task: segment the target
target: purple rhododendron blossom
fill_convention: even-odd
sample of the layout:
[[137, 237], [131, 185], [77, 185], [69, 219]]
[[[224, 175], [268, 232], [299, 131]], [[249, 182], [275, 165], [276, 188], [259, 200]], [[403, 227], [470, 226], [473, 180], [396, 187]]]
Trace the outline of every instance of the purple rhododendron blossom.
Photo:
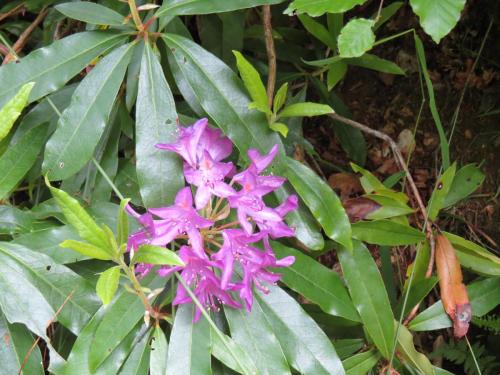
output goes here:
[[[294, 236], [294, 229], [285, 224], [284, 217], [298, 206], [298, 196], [291, 195], [277, 207], [268, 207], [264, 201], [264, 196], [278, 189], [286, 180], [282, 177], [264, 173], [280, 151], [277, 144], [265, 155], [254, 149], [247, 150], [251, 165], [236, 175], [234, 164], [223, 160], [232, 154], [232, 142], [220, 130], [209, 127], [207, 119], [202, 119], [188, 127], [180, 127], [178, 139], [174, 143], [156, 145], [161, 149], [177, 153], [184, 161], [184, 177], [189, 185], [179, 190], [172, 206], [148, 209], [146, 213], [140, 214], [127, 205], [128, 213], [139, 221], [142, 228], [129, 236], [127, 249], [141, 252], [140, 246], [146, 244], [166, 247], [174, 241], [181, 246], [178, 254], [185, 266], [161, 266], [156, 272], [161, 276], [168, 276], [177, 271], [205, 308], [217, 310], [222, 304], [240, 309], [243, 305], [234, 298], [237, 294], [249, 312], [252, 306], [254, 287], [267, 294], [268, 290], [265, 284], [275, 284], [281, 279], [281, 274], [273, 273], [268, 269], [290, 266], [295, 260], [293, 255], [277, 260], [271, 246], [270, 239]], [[189, 294], [179, 283], [173, 304], [193, 303]], [[142, 277], [155, 267], [150, 264], [136, 264], [135, 272]], [[237, 221], [228, 220], [230, 209], [235, 209]], [[194, 321], [199, 319], [201, 311], [196, 309]], [[194, 202], [192, 191], [195, 187]], [[217, 220], [225, 220], [217, 225]]]

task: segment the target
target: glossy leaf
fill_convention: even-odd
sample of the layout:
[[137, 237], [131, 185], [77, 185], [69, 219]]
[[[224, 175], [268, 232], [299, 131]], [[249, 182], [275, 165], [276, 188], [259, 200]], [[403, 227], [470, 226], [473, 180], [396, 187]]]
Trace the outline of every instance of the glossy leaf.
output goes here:
[[0, 81], [2, 85], [0, 89], [0, 106], [2, 106], [15, 95], [24, 84], [31, 82], [36, 83], [30, 94], [29, 101], [30, 103], [60, 88], [89, 64], [94, 59], [102, 53], [126, 38], [123, 34], [98, 31], [91, 31], [72, 35], [57, 41], [46, 47], [37, 49], [15, 63], [5, 65], [0, 68]]
[[440, 210], [444, 207], [444, 202], [452, 185], [453, 180], [455, 175], [456, 168], [456, 164], [453, 164], [443, 173], [436, 183], [427, 208], [428, 212], [429, 219], [434, 220], [436, 219], [438, 215]]
[[127, 242], [129, 233], [129, 225], [128, 214], [126, 211], [126, 207], [129, 203], [131, 199], [123, 199], [120, 203], [120, 207], [118, 216], [117, 227], [117, 239], [119, 246]]
[[299, 14], [298, 17], [305, 29], [324, 44], [333, 50], [336, 50], [337, 46], [336, 40], [331, 34], [328, 29], [319, 22], [315, 21], [310, 17], [304, 14]]
[[287, 125], [283, 123], [275, 122], [271, 124], [270, 125], [270, 129], [272, 129], [274, 131], [279, 133], [285, 138], [287, 137], [289, 129]]
[[288, 91], [288, 83], [284, 83], [278, 90], [276, 93], [274, 97], [273, 104], [273, 108], [274, 112], [278, 112], [283, 106], [286, 102], [286, 99]]
[[327, 236], [350, 249], [352, 245], [351, 242], [351, 229], [348, 217], [338, 197], [328, 185], [310, 169], [301, 163], [288, 157], [287, 175], [290, 182], [309, 208], [324, 230]]
[[367, 219], [375, 220], [382, 219], [410, 214], [415, 211], [405, 203], [393, 198], [385, 196], [374, 194], [368, 194], [364, 196], [364, 197], [374, 201], [381, 206], [380, 208], [366, 216]]
[[[178, 86], [191, 107], [195, 108], [189, 98], [195, 99], [204, 110], [233, 142], [243, 155], [251, 147], [267, 153], [274, 144], [280, 144], [279, 136], [269, 129], [266, 117], [263, 113], [247, 109], [250, 102], [243, 84], [236, 76], [227, 65], [192, 41], [177, 35], [166, 34], [164, 39], [169, 49], [169, 61], [176, 81], [179, 85], [179, 79], [183, 79], [185, 84], [190, 86], [186, 89], [181, 85]], [[187, 89], [191, 91], [195, 96], [190, 95], [186, 96]], [[280, 155], [274, 163], [279, 163]]]
[[[2, 365], [2, 374], [43, 375], [44, 371], [42, 365], [42, 359], [39, 348], [35, 347], [31, 354], [27, 357], [30, 348], [35, 340], [26, 327], [20, 324], [10, 324], [0, 310], [0, 336], [3, 340], [0, 344], [0, 362]], [[26, 357], [27, 359], [22, 372], [19, 371]]]
[[119, 375], [149, 375], [150, 361], [151, 348], [149, 342], [149, 334], [144, 334], [142, 338], [135, 345], [129, 356], [123, 366], [120, 370]]
[[177, 309], [170, 339], [170, 344], [168, 350], [167, 370], [166, 375], [209, 375], [212, 373], [211, 368], [210, 343], [210, 329], [207, 320], [203, 317], [195, 324], [193, 324], [194, 308], [194, 304], [183, 304]]
[[156, 16], [166, 15], [171, 17], [180, 15], [205, 14], [225, 12], [254, 7], [256, 6], [270, 4], [277, 4], [283, 2], [283, 0], [234, 0], [230, 1], [222, 0], [213, 0], [209, 1], [203, 0], [174, 0], [163, 3], [165, 4], [160, 8], [156, 14]]
[[94, 150], [97, 145], [107, 123], [112, 107], [121, 84], [135, 44], [131, 43], [118, 48], [99, 62], [76, 88], [69, 106], [62, 114], [59, 120], [57, 129], [46, 145], [43, 170], [51, 180], [59, 180], [67, 178], [79, 171], [92, 156]]
[[10, 145], [6, 152], [0, 156], [0, 199], [4, 199], [8, 196], [9, 192], [13, 190], [34, 164], [46, 140], [47, 128], [45, 123], [30, 130], [21, 137], [14, 145]]
[[[467, 288], [472, 308], [472, 315], [482, 317], [500, 304], [500, 278], [488, 278], [470, 284]], [[409, 324], [409, 329], [416, 331], [433, 330], [451, 327], [452, 323], [444, 310], [442, 302], [438, 301], [417, 315]]]
[[433, 40], [437, 43], [453, 29], [460, 18], [460, 14], [465, 5], [465, 0], [444, 0], [440, 1], [426, 0], [409, 0], [413, 10], [419, 17], [420, 23], [427, 34], [431, 36]]
[[342, 361], [345, 370], [347, 375], [359, 375], [366, 374], [376, 365], [380, 358], [380, 354], [377, 350], [373, 349], [371, 350], [357, 354]]
[[120, 266], [116, 266], [110, 268], [101, 274], [97, 282], [96, 290], [97, 294], [105, 305], [109, 304], [116, 292], [118, 288], [120, 275]]
[[25, 233], [33, 231], [34, 227], [35, 216], [28, 211], [19, 209], [15, 207], [4, 205], [0, 205], [0, 234], [4, 234], [13, 235], [17, 233]]
[[346, 59], [345, 58], [345, 62], [351, 65], [363, 67], [369, 69], [386, 73], [400, 75], [404, 75], [405, 73], [397, 64], [393, 62], [379, 57], [368, 53], [366, 53], [359, 57]]
[[65, 249], [59, 246], [62, 242], [68, 239], [77, 240], [79, 239], [78, 233], [71, 226], [57, 226], [38, 231], [24, 234], [16, 237], [12, 242], [23, 246], [33, 251], [42, 253], [52, 258], [56, 263], [63, 264], [72, 263], [88, 259], [89, 257], [78, 253], [69, 249]]
[[176, 194], [180, 188], [184, 186], [184, 181], [181, 161], [175, 153], [157, 149], [155, 144], [174, 142], [178, 136], [177, 116], [174, 99], [165, 78], [158, 58], [148, 44], [144, 48], [140, 71], [138, 95], [136, 107], [136, 137], [137, 175], [143, 202], [147, 208], [164, 206], [173, 203]]
[[473, 242], [467, 240], [459, 236], [446, 232], [442, 232], [450, 241], [454, 245], [455, 250], [459, 251], [480, 257], [487, 259], [500, 266], [500, 258], [479, 245]]
[[337, 251], [347, 285], [353, 301], [364, 325], [364, 327], [379, 350], [385, 358], [390, 358], [394, 344], [394, 317], [391, 309], [389, 299], [382, 278], [376, 265], [368, 249], [360, 242], [354, 240], [352, 253], [343, 248]]
[[366, 52], [372, 48], [375, 41], [375, 36], [372, 29], [375, 21], [372, 20], [360, 18], [350, 20], [343, 28], [338, 38], [338, 42], [339, 56], [343, 58], [349, 58], [362, 56]]
[[[89, 372], [93, 373], [111, 360], [114, 353], [130, 335], [134, 333], [136, 327], [144, 316], [144, 307], [137, 295], [125, 291], [112, 301], [110, 305], [103, 311], [104, 315], [93, 330], [90, 343], [90, 348], [87, 348], [86, 354]], [[149, 278], [140, 282], [144, 286], [154, 288], [158, 287], [163, 284], [163, 280], [153, 279]]]
[[150, 368], [150, 375], [165, 375], [166, 372], [167, 360], [168, 344], [164, 333], [158, 325], [154, 330], [151, 340]]
[[142, 245], [135, 254], [132, 260], [132, 263], [146, 263], [158, 265], [173, 265], [184, 266], [184, 262], [180, 259], [178, 255], [172, 251], [163, 247], [152, 245]]
[[351, 224], [353, 236], [362, 241], [367, 242], [372, 244], [394, 246], [415, 244], [425, 239], [425, 235], [420, 231], [409, 226], [388, 220], [378, 220], [374, 221], [361, 221]]
[[339, 316], [354, 321], [360, 321], [359, 316], [341, 279], [336, 272], [329, 269], [310, 257], [290, 247], [286, 247], [278, 242], [272, 242], [272, 247], [277, 257], [282, 258], [288, 256], [294, 256], [295, 260], [294, 264], [288, 267], [280, 269], [279, 272], [283, 275], [282, 282], [292, 289], [301, 294], [308, 300], [319, 305], [324, 312], [335, 316]]
[[[400, 325], [399, 329], [397, 343], [397, 349], [403, 359], [407, 362], [413, 367], [418, 370], [418, 373], [424, 375], [435, 375], [434, 369], [430, 361], [424, 354], [417, 352], [414, 345], [413, 341], [413, 337], [409, 330], [404, 326]], [[394, 322], [397, 328], [398, 323]]]
[[[58, 321], [77, 335], [99, 306], [99, 302], [95, 297], [92, 286], [84, 279], [66, 267], [55, 263], [50, 257], [32, 251], [22, 246], [9, 243], [0, 243], [0, 261], [3, 267], [7, 267], [12, 275], [21, 279], [24, 278], [36, 292], [34, 298], [38, 293], [51, 306], [54, 312], [65, 304], [57, 317]], [[30, 310], [28, 305], [19, 308], [31, 312], [31, 317], [38, 314], [38, 310]], [[5, 296], [12, 299], [11, 303], [21, 303], [12, 296]], [[2, 288], [5, 294], [10, 294], [8, 290]], [[26, 296], [31, 299], [32, 295], [28, 292]], [[71, 293], [71, 299], [65, 300]], [[45, 337], [45, 327], [42, 333]], [[44, 312], [39, 312], [43, 316]]]
[[240, 345], [242, 349], [256, 359], [255, 364], [262, 374], [290, 374], [290, 370], [279, 342], [273, 331], [272, 322], [268, 321], [259, 304], [254, 304], [250, 313], [240, 309], [225, 308], [224, 310], [230, 329], [233, 340]]
[[443, 208], [449, 207], [455, 204], [461, 200], [467, 197], [479, 188], [485, 178], [485, 176], [475, 164], [468, 164], [457, 171], [453, 179], [453, 181], [445, 198], [443, 204]]
[[49, 185], [49, 188], [56, 202], [71, 226], [75, 228], [81, 237], [95, 246], [107, 250], [108, 244], [105, 233], [79, 203], [78, 201], [70, 196], [64, 191]]
[[[258, 72], [251, 64], [241, 53], [237, 51], [233, 51], [233, 53], [236, 58], [237, 67], [241, 77], [254, 103], [256, 103], [257, 108], [261, 108], [264, 109], [268, 108], [268, 97], [264, 85]], [[270, 110], [266, 111], [270, 113]]]
[[328, 69], [327, 78], [327, 84], [328, 90], [330, 90], [337, 85], [337, 83], [341, 81], [344, 77], [347, 72], [347, 70], [348, 66], [346, 62], [342, 60], [330, 64], [330, 65]]
[[258, 292], [254, 304], [254, 309], [259, 305], [265, 315], [268, 322], [272, 325], [274, 332], [280, 343], [288, 363], [301, 373], [307, 375], [322, 375], [337, 374], [341, 375], [345, 373], [341, 363], [330, 340], [314, 321], [300, 306], [296, 301], [280, 288], [271, 285], [269, 294]]
[[334, 1], [328, 0], [317, 0], [313, 1], [309, 0], [294, 0], [289, 6], [286, 12], [288, 13], [295, 12], [299, 14], [306, 13], [314, 17], [320, 16], [326, 13], [344, 13], [352, 8], [357, 5], [363, 4], [366, 0], [338, 0]]
[[316, 103], [308, 102], [298, 103], [287, 106], [278, 114], [279, 118], [294, 117], [306, 117], [319, 116], [327, 114], [334, 113], [333, 109], [328, 105]]
[[56, 9], [67, 17], [91, 24], [100, 25], [104, 25], [119, 26], [123, 25], [125, 21], [123, 16], [119, 13], [102, 5], [86, 1], [79, 1], [75, 2], [71, 2], [59, 4], [54, 7]]
[[34, 85], [34, 82], [30, 82], [23, 85], [19, 90], [19, 92], [2, 107], [0, 109], [0, 142], [7, 136], [15, 122], [27, 104], [30, 93]]
[[95, 259], [104, 260], [112, 260], [113, 256], [107, 251], [100, 247], [95, 246], [88, 243], [78, 241], [74, 240], [66, 240], [60, 243], [60, 247], [70, 249], [83, 255], [86, 257]]

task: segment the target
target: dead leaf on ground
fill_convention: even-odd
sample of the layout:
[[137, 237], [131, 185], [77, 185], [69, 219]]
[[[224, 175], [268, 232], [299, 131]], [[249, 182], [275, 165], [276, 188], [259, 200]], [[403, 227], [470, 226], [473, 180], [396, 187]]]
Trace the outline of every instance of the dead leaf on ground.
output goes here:
[[349, 218], [352, 223], [361, 220], [365, 219], [367, 215], [375, 211], [381, 207], [378, 203], [374, 201], [364, 197], [359, 197], [357, 198], [349, 199], [343, 202], [344, 208]]
[[354, 194], [362, 192], [362, 187], [358, 177], [351, 173], [334, 173], [328, 178], [328, 182], [330, 186], [334, 189], [339, 191], [341, 198], [346, 198]]
[[466, 288], [463, 282], [461, 268], [460, 264], [456, 256], [455, 251], [450, 242], [444, 235], [438, 235], [436, 243], [436, 265], [439, 281], [441, 297], [444, 308], [447, 313], [453, 321], [454, 335], [459, 338], [465, 336], [468, 330], [471, 317], [471, 307]]

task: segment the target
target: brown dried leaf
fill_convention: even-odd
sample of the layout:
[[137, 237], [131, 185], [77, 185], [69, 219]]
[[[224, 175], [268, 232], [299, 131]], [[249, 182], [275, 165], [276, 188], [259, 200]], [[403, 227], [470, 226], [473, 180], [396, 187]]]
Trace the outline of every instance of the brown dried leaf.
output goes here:
[[452, 320], [454, 327], [454, 335], [457, 337], [462, 337], [467, 333], [471, 316], [471, 307], [465, 286], [463, 283], [461, 268], [460, 264], [456, 256], [455, 251], [450, 242], [444, 235], [438, 235], [436, 243], [436, 265], [439, 281], [441, 297], [443, 304], [445, 310]]
[[344, 201], [343, 204], [345, 210], [351, 222], [355, 222], [366, 218], [367, 215], [375, 211], [381, 207], [378, 203], [374, 201], [364, 197], [359, 197]]
[[361, 192], [363, 190], [358, 177], [356, 175], [349, 173], [338, 173], [330, 175], [328, 179], [329, 185], [334, 189], [339, 191], [342, 198], [350, 197], [353, 194]]

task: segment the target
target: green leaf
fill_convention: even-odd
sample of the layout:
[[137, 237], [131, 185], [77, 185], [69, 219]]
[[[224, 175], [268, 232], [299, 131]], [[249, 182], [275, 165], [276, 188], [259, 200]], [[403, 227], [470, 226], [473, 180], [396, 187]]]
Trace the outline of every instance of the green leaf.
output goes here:
[[346, 62], [342, 60], [341, 60], [330, 64], [330, 65], [328, 69], [327, 78], [327, 87], [329, 91], [335, 87], [337, 83], [343, 79], [347, 71], [348, 66]]
[[184, 266], [184, 262], [180, 259], [178, 255], [172, 251], [163, 247], [152, 245], [142, 245], [137, 251], [132, 259], [132, 263], [145, 263], [159, 265], [171, 265]]
[[335, 374], [341, 375], [345, 374], [340, 360], [330, 340], [311, 317], [307, 314], [297, 302], [279, 287], [271, 286], [267, 295], [257, 291], [253, 308], [260, 307], [273, 329], [274, 333], [278, 339], [289, 364], [302, 374], [307, 375], [326, 375]]
[[233, 51], [233, 53], [236, 58], [237, 67], [241, 77], [252, 99], [256, 104], [257, 108], [261, 109], [268, 108], [266, 113], [270, 113], [270, 109], [268, 107], [268, 98], [265, 87], [258, 72], [251, 64], [241, 53], [237, 51]]
[[404, 203], [399, 200], [389, 197], [381, 195], [373, 194], [364, 195], [364, 197], [374, 201], [380, 205], [381, 207], [375, 211], [370, 213], [366, 217], [367, 219], [374, 220], [384, 219], [394, 217], [406, 215], [410, 214], [415, 211], [405, 203]]
[[460, 19], [460, 14], [464, 7], [466, 0], [444, 0], [440, 1], [426, 0], [410, 0], [410, 4], [413, 10], [419, 17], [420, 23], [427, 34], [431, 36], [433, 40], [437, 43], [452, 30]]
[[0, 106], [2, 106], [16, 94], [25, 83], [36, 82], [29, 98], [30, 103], [60, 88], [81, 71], [94, 59], [108, 49], [127, 38], [127, 35], [109, 32], [91, 31], [74, 34], [57, 41], [46, 47], [38, 49], [14, 63], [5, 65], [0, 68], [0, 81], [2, 85], [0, 89]]
[[338, 38], [338, 48], [340, 57], [346, 58], [363, 56], [362, 55], [372, 48], [375, 41], [375, 36], [372, 29], [374, 22], [373, 20], [365, 19], [359, 18], [361, 19], [352, 19], [344, 26]]
[[85, 22], [90, 24], [101, 25], [122, 26], [125, 21], [123, 16], [119, 13], [102, 5], [86, 1], [78, 1], [76, 2], [70, 2], [56, 5], [55, 8], [60, 12], [70, 18]]
[[149, 340], [150, 336], [148, 334], [144, 334], [140, 341], [135, 344], [133, 349], [130, 354], [123, 366], [120, 370], [119, 375], [148, 375], [150, 360], [151, 348], [149, 344]]
[[[426, 375], [435, 375], [434, 369], [429, 359], [423, 354], [416, 351], [413, 341], [413, 337], [409, 330], [404, 326], [400, 324], [399, 329], [397, 343], [397, 350], [401, 357], [413, 367], [417, 370], [419, 374]], [[398, 322], [394, 322], [396, 328], [398, 326]]]
[[37, 157], [46, 141], [47, 129], [46, 123], [33, 128], [23, 135], [14, 145], [10, 145], [6, 152], [0, 156], [0, 171], [2, 171], [0, 177], [0, 200], [4, 199], [8, 196], [9, 192], [13, 190], [23, 178], [37, 160]]
[[26, 106], [28, 102], [28, 98], [33, 87], [35, 83], [34, 82], [30, 82], [23, 85], [19, 90], [15, 96], [0, 109], [0, 142], [7, 136], [15, 122], [20, 115], [23, 110]]
[[[500, 277], [488, 278], [473, 283], [467, 286], [467, 289], [471, 305], [472, 315], [480, 317], [485, 315], [495, 308], [500, 304]], [[414, 331], [422, 331], [433, 330], [451, 327], [452, 322], [444, 310], [442, 302], [438, 301], [417, 315], [410, 323], [408, 327]]]
[[467, 197], [475, 191], [477, 190], [484, 180], [485, 176], [477, 166], [473, 164], [468, 164], [457, 171], [453, 179], [453, 181], [445, 198], [443, 204], [443, 208], [449, 207], [455, 204], [461, 200]]
[[29, 211], [21, 210], [15, 207], [11, 206], [4, 205], [0, 205], [0, 234], [6, 234], [11, 236], [17, 233], [28, 233], [34, 230], [34, 222], [36, 218]]
[[114, 258], [107, 251], [99, 247], [86, 243], [73, 240], [66, 240], [59, 244], [61, 248], [65, 248], [70, 249], [90, 258], [102, 260], [111, 260]]
[[210, 343], [210, 329], [207, 321], [203, 316], [198, 322], [194, 324], [193, 319], [195, 307], [193, 303], [181, 305], [177, 311], [175, 317], [170, 338], [170, 344], [168, 350], [167, 375], [192, 375], [196, 374], [203, 375], [209, 375], [212, 373], [211, 368]]
[[[227, 65], [192, 41], [177, 35], [165, 34], [163, 39], [169, 48], [169, 61], [175, 78], [183, 95], [192, 108], [201, 105], [203, 109], [215, 123], [234, 143], [242, 155], [250, 148], [255, 148], [267, 153], [276, 144], [280, 144], [279, 136], [269, 129], [268, 123], [265, 115], [259, 112], [248, 109], [249, 99], [243, 84]], [[279, 154], [274, 163], [279, 163], [281, 157]], [[188, 86], [178, 84], [180, 80]], [[197, 99], [194, 103], [192, 99]]]
[[288, 117], [304, 117], [319, 116], [334, 113], [333, 109], [328, 105], [316, 103], [308, 102], [298, 103], [287, 106], [280, 112], [278, 116], [279, 118]]
[[273, 4], [277, 4], [282, 2], [285, 0], [234, 0], [230, 1], [224, 0], [212, 0], [208, 1], [204, 0], [170, 0], [172, 1], [165, 2], [156, 14], [157, 18], [165, 14], [171, 17], [181, 15], [195, 15], [215, 13], [226, 12], [242, 9], [255, 7], [260, 5]]
[[59, 180], [68, 178], [78, 172], [92, 156], [94, 150], [97, 145], [107, 123], [112, 107], [121, 84], [128, 64], [130, 60], [135, 43], [130, 43], [115, 50], [99, 62], [76, 88], [69, 106], [62, 114], [58, 122], [58, 127], [46, 145], [43, 167], [44, 173], [48, 173], [50, 180]]
[[118, 214], [117, 231], [118, 235], [117, 236], [118, 244], [121, 245], [126, 243], [128, 239], [129, 230], [129, 226], [128, 215], [126, 211], [126, 207], [129, 203], [131, 199], [123, 199], [120, 203], [119, 216]]
[[325, 13], [343, 13], [351, 9], [357, 5], [363, 4], [366, 0], [338, 0], [334, 1], [328, 0], [294, 0], [289, 6], [285, 12], [289, 14], [295, 12], [299, 14], [306, 13], [313, 17], [321, 16]]
[[78, 252], [70, 251], [59, 246], [61, 243], [67, 239], [71, 239], [75, 240], [79, 239], [78, 233], [72, 227], [64, 225], [64, 226], [53, 227], [38, 231], [23, 234], [17, 237], [11, 242], [29, 248], [34, 251], [42, 253], [52, 258], [56, 263], [61, 264], [73, 263], [88, 259], [90, 257], [79, 254]]
[[[137, 295], [124, 291], [108, 305], [104, 311], [104, 315], [97, 325], [94, 329], [90, 340], [91, 346], [87, 349], [87, 366], [91, 374], [94, 374], [98, 368], [103, 366], [113, 359], [113, 355], [127, 339], [130, 335], [135, 333], [135, 329], [137, 325], [144, 325], [144, 323], [139, 323], [144, 316], [144, 307]], [[141, 281], [141, 285], [151, 288], [156, 288], [164, 284], [164, 280], [153, 276]], [[116, 372], [103, 372], [105, 374], [114, 373]], [[67, 372], [68, 375], [76, 373], [74, 372]]]
[[487, 259], [496, 264], [500, 265], [500, 258], [494, 254], [490, 252], [484, 248], [474, 243], [454, 234], [446, 232], [442, 232], [451, 242], [455, 250], [477, 256]]
[[329, 269], [310, 257], [294, 249], [273, 241], [271, 245], [277, 257], [282, 258], [288, 256], [295, 256], [295, 263], [288, 267], [280, 268], [278, 272], [283, 275], [282, 280], [287, 286], [300, 294], [310, 301], [319, 305], [323, 311], [334, 316], [339, 316], [354, 321], [360, 321], [359, 316], [339, 275], [335, 272]]
[[240, 345], [242, 349], [256, 359], [255, 364], [262, 374], [274, 374], [278, 375], [290, 374], [290, 370], [279, 342], [273, 331], [272, 322], [268, 321], [259, 304], [254, 304], [250, 313], [241, 309], [224, 308], [224, 312], [230, 327], [231, 335], [235, 342]]
[[425, 235], [420, 231], [410, 226], [387, 220], [378, 220], [374, 221], [361, 221], [351, 224], [353, 236], [359, 240], [373, 244], [382, 245], [394, 246], [415, 244], [425, 239]]
[[154, 328], [151, 344], [150, 367], [150, 375], [165, 375], [166, 371], [167, 364], [167, 360], [168, 344], [165, 335], [160, 326]]
[[338, 242], [350, 250], [352, 248], [351, 237], [351, 225], [339, 198], [329, 186], [309, 168], [294, 159], [288, 158], [287, 174], [289, 181], [304, 201], [325, 231], [328, 237]]
[[375, 31], [378, 29], [392, 17], [404, 4], [405, 3], [401, 1], [397, 1], [388, 5], [381, 10], [379, 17], [375, 23], [373, 30]]
[[380, 354], [376, 349], [371, 349], [371, 350], [357, 354], [342, 361], [343, 365], [346, 370], [346, 375], [360, 375], [369, 373], [372, 368], [376, 365], [380, 358]]
[[444, 202], [447, 195], [450, 190], [455, 174], [456, 168], [456, 164], [454, 163], [442, 174], [436, 183], [427, 208], [429, 220], [434, 220], [438, 217], [439, 212], [444, 206]]
[[[23, 325], [19, 324], [10, 324], [6, 319], [0, 310], [0, 337], [4, 340], [0, 346], [0, 362], [2, 365], [2, 374], [44, 375], [44, 371], [42, 365], [42, 359], [39, 347], [35, 346], [29, 357], [27, 354], [35, 339]], [[26, 357], [26, 363], [24, 363], [23, 371], [21, 374], [20, 369], [24, 361]]]
[[[426, 278], [416, 280], [414, 275], [414, 280], [411, 286], [407, 300], [405, 311], [403, 312], [403, 316], [407, 316], [411, 309], [418, 304], [433, 290], [439, 279], [433, 276]], [[404, 294], [398, 304], [395, 310], [396, 315], [400, 314], [403, 306], [404, 300]]]
[[68, 195], [67, 193], [50, 185], [47, 180], [47, 184], [56, 202], [71, 226], [73, 226], [78, 232], [81, 237], [95, 246], [103, 248], [109, 252], [107, 238], [104, 232], [96, 223], [92, 218], [80, 205], [77, 200]]
[[345, 62], [351, 65], [358, 66], [386, 73], [400, 75], [405, 75], [405, 73], [398, 65], [393, 62], [368, 53], [366, 53], [359, 57], [346, 59], [345, 58]]
[[184, 186], [184, 180], [182, 170], [182, 164], [178, 156], [174, 153], [156, 149], [155, 144], [174, 142], [178, 136], [177, 114], [173, 97], [158, 58], [154, 53], [148, 43], [144, 49], [141, 65], [138, 94], [136, 109], [136, 139], [137, 173], [142, 199], [147, 208], [164, 206], [173, 202], [176, 194], [180, 188]]
[[354, 171], [362, 174], [360, 181], [361, 184], [366, 193], [375, 193], [381, 196], [385, 196], [399, 201], [405, 203], [408, 201], [408, 197], [403, 193], [394, 191], [389, 189], [370, 172], [367, 170], [353, 163], [350, 163], [352, 168]]
[[[22, 246], [4, 242], [0, 244], [0, 259], [3, 269], [3, 273], [10, 273], [11, 276], [5, 275], [5, 277], [14, 277], [19, 280], [19, 285], [23, 283], [22, 279], [37, 291], [33, 295], [28, 290], [24, 290], [28, 298], [34, 298], [38, 295], [51, 306], [54, 312], [63, 306], [56, 319], [76, 335], [83, 327], [99, 307], [99, 303], [95, 296], [91, 284], [68, 268], [56, 263], [49, 257], [32, 251]], [[35, 315], [45, 316], [50, 310], [41, 311], [32, 308], [28, 305], [16, 307], [20, 310], [26, 309], [26, 314], [36, 321]], [[10, 293], [15, 291], [2, 288], [2, 292], [11, 304], [23, 304], [24, 299], [18, 299]], [[45, 326], [42, 334], [45, 338]], [[2, 307], [3, 311], [7, 314], [6, 310]], [[71, 298], [67, 299], [70, 294]], [[53, 318], [52, 314], [49, 319]]]
[[288, 134], [289, 129], [287, 125], [282, 123], [277, 122], [270, 124], [270, 128], [275, 131], [280, 133], [282, 136], [286, 138]]
[[96, 289], [97, 294], [105, 305], [109, 304], [113, 298], [118, 288], [120, 276], [120, 266], [116, 266], [110, 268], [101, 274], [97, 282]]
[[417, 33], [414, 33], [415, 46], [417, 57], [425, 82], [427, 89], [429, 100], [429, 107], [439, 135], [442, 162], [442, 166], [445, 170], [449, 168], [450, 164], [449, 147], [448, 140], [441, 121], [435, 98], [433, 84], [428, 71], [424, 47], [422, 42]]
[[340, 248], [337, 252], [345, 279], [355, 306], [361, 318], [365, 329], [379, 350], [386, 359], [390, 358], [394, 344], [394, 318], [387, 292], [385, 288], [383, 280], [375, 263], [368, 249], [361, 243], [357, 241], [353, 241], [353, 249], [352, 253], [348, 252], [345, 248]]
[[337, 43], [335, 39], [326, 27], [322, 24], [314, 20], [310, 17], [304, 14], [299, 14], [298, 17], [304, 28], [316, 38], [331, 49], [335, 51], [337, 47]]
[[282, 108], [286, 101], [287, 94], [288, 90], [288, 83], [286, 82], [280, 86], [274, 97], [273, 110], [276, 113]]

